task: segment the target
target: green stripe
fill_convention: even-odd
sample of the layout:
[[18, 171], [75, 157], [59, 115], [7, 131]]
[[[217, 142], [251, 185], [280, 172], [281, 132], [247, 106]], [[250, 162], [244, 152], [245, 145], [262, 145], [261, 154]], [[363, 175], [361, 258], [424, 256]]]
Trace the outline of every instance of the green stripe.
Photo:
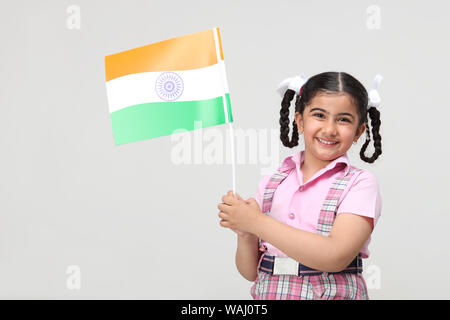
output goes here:
[[228, 120], [229, 122], [233, 122], [233, 119], [231, 109], [230, 97], [229, 94], [226, 94], [226, 98], [228, 114]]
[[[224, 124], [226, 123], [222, 96], [208, 100], [175, 102], [163, 102], [147, 103], [131, 106], [111, 113], [110, 115], [115, 143], [119, 145], [157, 137], [170, 135], [177, 129], [184, 129], [190, 131], [194, 130], [194, 121], [202, 121], [201, 126], [203, 128]], [[227, 92], [226, 96], [227, 106], [230, 122], [232, 122], [231, 108], [229, 95]]]

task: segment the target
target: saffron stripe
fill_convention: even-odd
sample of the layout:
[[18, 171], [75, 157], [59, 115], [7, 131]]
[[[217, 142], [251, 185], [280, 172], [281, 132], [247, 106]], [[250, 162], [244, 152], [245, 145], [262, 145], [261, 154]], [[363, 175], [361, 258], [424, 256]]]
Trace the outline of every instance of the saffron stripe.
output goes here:
[[[105, 57], [105, 65], [106, 81], [130, 74], [144, 72], [178, 71], [206, 67], [218, 63], [216, 52], [214, 37], [214, 28], [204, 31], [174, 38], [109, 55]], [[223, 56], [221, 51], [221, 58]]]

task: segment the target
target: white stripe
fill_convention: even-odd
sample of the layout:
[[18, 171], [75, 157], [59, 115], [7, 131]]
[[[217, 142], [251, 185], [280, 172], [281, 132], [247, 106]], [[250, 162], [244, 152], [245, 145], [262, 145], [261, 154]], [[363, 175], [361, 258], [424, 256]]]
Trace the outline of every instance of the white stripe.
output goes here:
[[[156, 80], [162, 72], [144, 72], [127, 75], [106, 82], [106, 87], [109, 109], [110, 113], [133, 105], [145, 103], [158, 102], [167, 102], [160, 98], [155, 90]], [[219, 64], [214, 65], [202, 68], [179, 71], [172, 71], [180, 76], [183, 81], [184, 88], [180, 97], [173, 101], [184, 101], [205, 100], [224, 96], [228, 91], [224, 92], [221, 71], [223, 67], [219, 66], [223, 63], [219, 59]]]
[[[220, 76], [222, 84], [222, 88], [224, 88], [224, 91], [227, 86], [226, 81], [226, 77], [224, 73], [225, 71], [224, 64], [221, 59], [220, 51], [220, 47], [218, 39], [218, 28], [214, 28], [214, 36], [215, 44], [217, 59], [218, 62], [222, 62], [222, 66], [220, 68]], [[224, 94], [222, 98], [223, 99], [223, 103], [225, 118], [227, 124], [229, 121], [227, 104], [225, 95]]]

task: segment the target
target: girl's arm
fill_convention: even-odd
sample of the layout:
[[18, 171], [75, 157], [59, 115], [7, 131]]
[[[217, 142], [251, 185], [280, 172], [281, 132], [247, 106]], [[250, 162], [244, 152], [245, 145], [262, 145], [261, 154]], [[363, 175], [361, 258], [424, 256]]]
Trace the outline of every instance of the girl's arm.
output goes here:
[[329, 236], [325, 236], [297, 229], [291, 226], [282, 223], [271, 217], [261, 213], [258, 216], [257, 222], [253, 226], [254, 229], [249, 231], [260, 237], [280, 250], [295, 260], [314, 269], [326, 272], [338, 272], [346, 268], [359, 252], [361, 248], [370, 236], [373, 228], [373, 219], [349, 213], [341, 213], [336, 218]]
[[239, 272], [243, 277], [249, 281], [255, 281], [257, 276], [257, 267], [259, 260], [258, 239], [259, 238], [252, 234], [248, 234], [250, 235], [244, 237], [240, 236], [236, 237], [238, 238], [236, 256], [236, 265]]
[[338, 272], [346, 268], [350, 262], [354, 259], [370, 236], [373, 228], [373, 219], [350, 213], [342, 213], [337, 216], [329, 235], [325, 236], [301, 230], [285, 224], [262, 212], [255, 199], [251, 198], [245, 201], [237, 201], [230, 190], [227, 195], [221, 198], [223, 202], [217, 206], [221, 211], [218, 216], [223, 219], [220, 223], [222, 227], [233, 228], [248, 232], [271, 244], [292, 258], [312, 268], [326, 272]]

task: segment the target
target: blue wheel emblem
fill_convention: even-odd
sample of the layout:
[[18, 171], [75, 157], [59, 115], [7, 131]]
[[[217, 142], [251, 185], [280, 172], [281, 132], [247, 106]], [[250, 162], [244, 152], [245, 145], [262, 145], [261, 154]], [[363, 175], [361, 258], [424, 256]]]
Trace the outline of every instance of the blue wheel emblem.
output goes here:
[[179, 75], [173, 72], [165, 72], [158, 76], [156, 81], [155, 88], [156, 92], [161, 99], [167, 101], [173, 101], [179, 98], [183, 92], [184, 86], [182, 79]]

